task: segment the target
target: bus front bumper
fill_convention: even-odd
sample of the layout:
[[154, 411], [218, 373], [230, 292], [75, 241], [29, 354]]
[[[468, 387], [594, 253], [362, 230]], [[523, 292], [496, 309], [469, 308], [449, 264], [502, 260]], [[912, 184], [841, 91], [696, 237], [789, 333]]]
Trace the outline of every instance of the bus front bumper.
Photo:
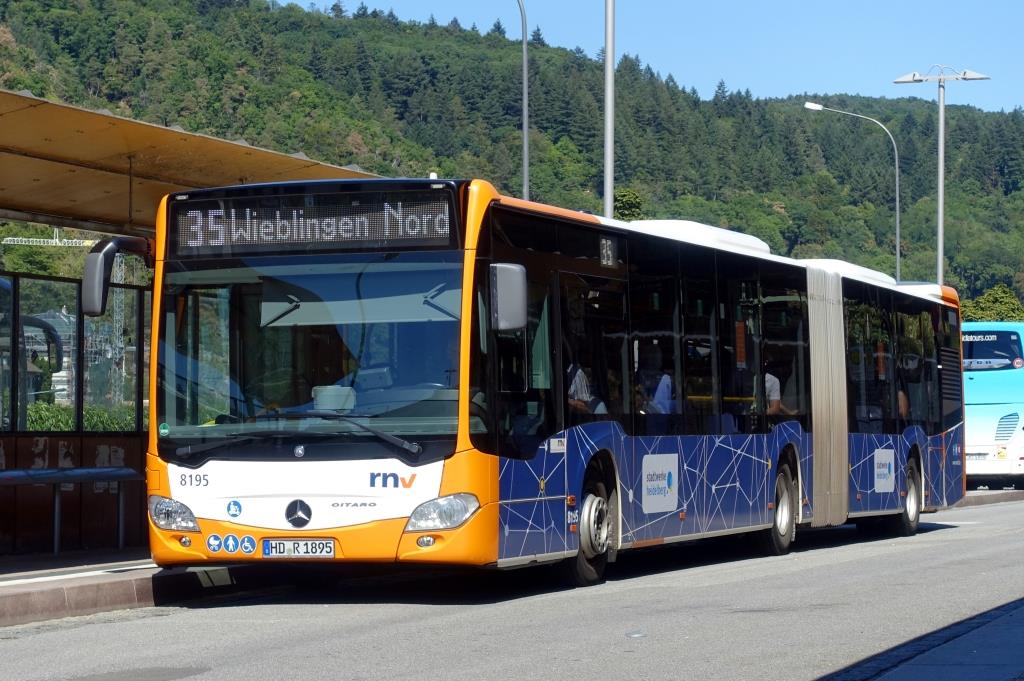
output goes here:
[[[447, 530], [404, 532], [408, 518], [382, 520], [349, 527], [305, 531], [268, 529], [198, 518], [199, 532], [185, 532], [160, 529], [149, 519], [150, 548], [155, 562], [160, 566], [217, 564], [251, 562], [285, 562], [388, 563], [397, 562], [484, 566], [496, 563], [498, 548], [498, 503], [481, 506], [462, 526]], [[281, 554], [275, 550], [279, 540], [301, 547], [307, 555]], [[325, 540], [333, 543], [329, 554]]]

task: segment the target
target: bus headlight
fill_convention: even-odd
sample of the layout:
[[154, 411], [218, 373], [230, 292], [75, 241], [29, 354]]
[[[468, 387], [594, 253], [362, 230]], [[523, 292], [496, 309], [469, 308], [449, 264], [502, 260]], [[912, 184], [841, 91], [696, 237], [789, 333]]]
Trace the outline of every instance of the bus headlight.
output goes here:
[[453, 529], [461, 525], [480, 507], [478, 499], [473, 494], [461, 493], [431, 500], [422, 504], [413, 511], [405, 528], [405, 532]]
[[184, 504], [172, 499], [151, 494], [148, 498], [149, 511], [154, 523], [161, 529], [176, 531], [196, 532], [200, 531], [193, 512]]

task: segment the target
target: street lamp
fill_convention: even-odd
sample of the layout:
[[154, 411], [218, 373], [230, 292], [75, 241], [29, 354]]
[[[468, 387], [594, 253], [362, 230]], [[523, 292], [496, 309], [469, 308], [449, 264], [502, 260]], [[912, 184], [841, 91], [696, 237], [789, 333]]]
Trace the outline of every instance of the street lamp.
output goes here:
[[811, 102], [805, 102], [804, 107], [812, 111], [827, 111], [855, 117], [873, 122], [883, 129], [892, 143], [895, 161], [895, 221], [896, 261], [895, 276], [897, 283], [901, 281], [901, 268], [900, 217], [900, 176], [898, 150], [894, 137], [888, 129], [879, 121], [873, 118], [859, 114], [826, 107], [820, 104]]
[[[943, 281], [944, 245], [944, 141], [945, 134], [944, 115], [944, 93], [946, 80], [988, 80], [988, 76], [968, 70], [957, 71], [951, 67], [935, 64], [923, 75], [917, 72], [908, 73], [894, 80], [895, 84], [930, 82], [938, 81], [938, 106], [939, 110], [938, 133], [938, 169], [937, 192], [937, 283], [941, 285]], [[937, 69], [937, 74], [930, 73]]]
[[604, 217], [613, 218], [614, 154], [614, 5], [614, 0], [605, 0], [605, 62], [604, 66], [605, 84], [605, 114], [604, 137]]
[[521, 16], [522, 38], [522, 120], [523, 168], [522, 172], [523, 180], [523, 200], [529, 200], [529, 152], [528, 129], [528, 70], [527, 47], [527, 25], [526, 14], [523, 0], [517, 0]]

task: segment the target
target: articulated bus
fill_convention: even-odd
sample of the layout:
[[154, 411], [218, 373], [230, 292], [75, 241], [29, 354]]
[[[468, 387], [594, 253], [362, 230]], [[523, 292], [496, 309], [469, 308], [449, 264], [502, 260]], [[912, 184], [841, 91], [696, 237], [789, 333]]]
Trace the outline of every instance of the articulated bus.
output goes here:
[[965, 432], [966, 474], [971, 485], [1001, 486], [1011, 484], [1019, 488], [1024, 482], [1024, 368], [1024, 349], [1022, 345], [1024, 322], [964, 322], [963, 327], [963, 353], [966, 427]]
[[754, 533], [770, 555], [788, 552], [798, 527], [823, 527], [855, 522], [902, 534], [915, 533], [921, 512], [953, 505], [964, 495], [962, 385], [958, 299], [954, 290], [936, 285], [899, 285], [888, 276], [842, 262], [780, 258], [755, 237], [685, 221], [623, 222], [503, 196], [485, 181], [405, 180], [282, 182], [170, 194], [159, 208], [155, 242], [123, 236], [100, 243], [88, 257], [83, 297], [87, 314], [103, 310], [106, 274], [118, 250], [148, 254], [155, 264], [149, 443], [146, 464], [151, 551], [159, 565], [275, 560], [443, 564], [505, 568], [562, 561], [575, 584], [594, 583], [623, 550], [733, 533]]

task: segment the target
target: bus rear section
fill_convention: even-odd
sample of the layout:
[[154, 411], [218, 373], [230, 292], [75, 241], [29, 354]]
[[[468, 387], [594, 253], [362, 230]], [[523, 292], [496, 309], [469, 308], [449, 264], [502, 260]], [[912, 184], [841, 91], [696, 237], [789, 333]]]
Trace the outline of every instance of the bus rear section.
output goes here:
[[1024, 332], [1024, 322], [969, 322], [964, 324], [963, 339], [963, 358], [966, 420], [966, 470], [969, 484], [996, 487], [1007, 485], [1021, 486], [1024, 482], [1024, 346], [1021, 339]]

